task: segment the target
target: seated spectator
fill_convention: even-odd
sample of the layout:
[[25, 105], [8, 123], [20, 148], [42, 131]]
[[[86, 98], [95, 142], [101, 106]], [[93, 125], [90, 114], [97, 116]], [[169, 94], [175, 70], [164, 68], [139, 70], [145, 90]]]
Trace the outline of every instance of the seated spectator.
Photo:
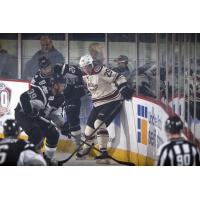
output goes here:
[[24, 78], [31, 80], [31, 79], [36, 72], [37, 72], [39, 67], [38, 64], [38, 59], [44, 56], [50, 60], [53, 66], [57, 63], [64, 63], [64, 58], [62, 54], [53, 46], [53, 43], [50, 37], [48, 36], [41, 36], [40, 40], [41, 50], [37, 51], [33, 56], [26, 64], [24, 74]]
[[4, 49], [2, 47], [1, 40], [0, 42], [0, 77], [5, 78], [10, 78], [12, 79], [17, 78], [17, 57], [13, 55], [11, 55]]
[[130, 71], [128, 67], [128, 60], [129, 60], [127, 56], [123, 55], [121, 55], [113, 61], [117, 62], [117, 67], [116, 67], [112, 69], [118, 73], [122, 74], [123, 75], [124, 75], [127, 79], [130, 73]]
[[88, 50], [94, 61], [94, 63], [99, 64], [103, 64], [105, 59], [104, 51], [103, 47], [100, 43], [94, 42], [93, 44], [92, 42], [89, 46]]
[[[185, 100], [185, 108], [187, 109], [189, 104], [189, 110], [190, 118], [191, 116], [194, 120], [194, 103], [196, 103], [196, 117], [199, 121], [200, 119], [200, 70], [197, 70], [196, 74], [195, 72], [194, 74], [193, 70], [190, 70], [190, 75], [188, 77], [185, 87], [185, 95], [186, 93]], [[187, 112], [185, 112], [185, 118], [187, 121]], [[188, 90], [189, 88], [189, 92], [188, 94]]]

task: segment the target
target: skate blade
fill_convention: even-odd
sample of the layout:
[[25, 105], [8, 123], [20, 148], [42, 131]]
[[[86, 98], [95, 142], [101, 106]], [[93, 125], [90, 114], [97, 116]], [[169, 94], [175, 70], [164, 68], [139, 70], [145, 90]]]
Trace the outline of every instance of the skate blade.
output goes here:
[[96, 159], [96, 164], [105, 164], [109, 165], [110, 164], [110, 160], [106, 158], [107, 159]]

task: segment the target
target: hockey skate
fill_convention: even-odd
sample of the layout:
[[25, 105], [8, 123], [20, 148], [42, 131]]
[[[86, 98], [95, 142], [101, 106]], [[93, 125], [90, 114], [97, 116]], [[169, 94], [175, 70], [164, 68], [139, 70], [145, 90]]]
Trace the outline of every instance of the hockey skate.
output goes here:
[[100, 155], [95, 157], [97, 165], [98, 164], [110, 164], [109, 158], [108, 157], [108, 153], [106, 149], [102, 149], [99, 151], [101, 151]]
[[44, 153], [43, 156], [48, 166], [58, 166], [58, 162], [55, 158], [49, 159], [51, 158], [48, 158]]
[[86, 159], [88, 155], [93, 147], [94, 144], [90, 145], [92, 146], [85, 146], [84, 144], [83, 148], [82, 148], [78, 151], [76, 155], [77, 159], [80, 159], [78, 160], [82, 159]]

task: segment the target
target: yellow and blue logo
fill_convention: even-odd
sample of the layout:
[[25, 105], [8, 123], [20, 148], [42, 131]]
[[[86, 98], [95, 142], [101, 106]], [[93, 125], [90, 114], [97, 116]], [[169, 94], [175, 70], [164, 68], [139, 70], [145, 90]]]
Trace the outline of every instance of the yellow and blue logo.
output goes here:
[[137, 108], [137, 142], [142, 144], [147, 145], [147, 130], [148, 120], [147, 116], [148, 110], [146, 106], [140, 105], [138, 103]]

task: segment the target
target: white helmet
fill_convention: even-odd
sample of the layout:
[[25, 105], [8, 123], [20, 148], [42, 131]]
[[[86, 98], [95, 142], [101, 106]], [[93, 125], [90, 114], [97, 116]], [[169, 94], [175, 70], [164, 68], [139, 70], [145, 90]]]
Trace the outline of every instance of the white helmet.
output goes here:
[[85, 66], [89, 65], [93, 63], [93, 59], [91, 55], [85, 55], [81, 57], [80, 60], [79, 64], [81, 68]]

